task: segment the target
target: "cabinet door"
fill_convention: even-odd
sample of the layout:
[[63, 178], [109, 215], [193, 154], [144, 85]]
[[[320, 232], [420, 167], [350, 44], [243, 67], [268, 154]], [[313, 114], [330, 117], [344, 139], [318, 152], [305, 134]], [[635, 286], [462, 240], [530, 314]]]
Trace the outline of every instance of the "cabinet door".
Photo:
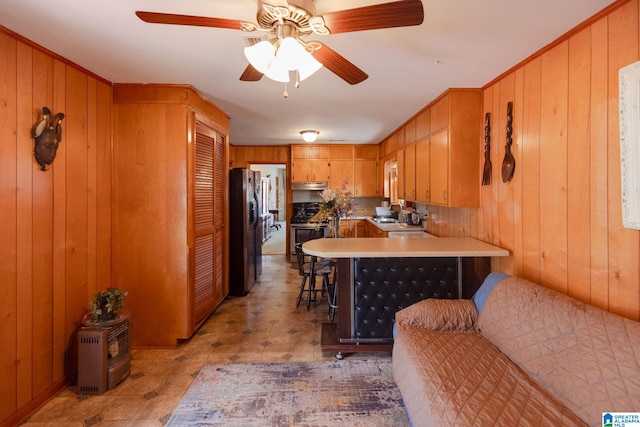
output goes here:
[[344, 159], [342, 160], [332, 160], [330, 163], [330, 171], [329, 188], [334, 189], [340, 188], [345, 181], [348, 182], [347, 186], [347, 190], [353, 191], [353, 161]]
[[430, 200], [430, 153], [429, 140], [427, 139], [416, 143], [416, 159], [415, 157], [416, 165], [416, 177], [415, 182], [416, 200], [427, 204]]
[[328, 147], [329, 157], [332, 161], [338, 159], [349, 160], [354, 157], [353, 150], [353, 145], [333, 145]]
[[309, 159], [310, 157], [310, 146], [306, 145], [293, 145], [291, 148], [291, 155], [293, 159]]
[[450, 118], [449, 111], [449, 93], [437, 101], [431, 108], [430, 126], [430, 130], [432, 134], [437, 132], [443, 129], [449, 125]]
[[411, 144], [406, 146], [405, 151], [405, 196], [406, 200], [415, 201], [416, 199], [415, 183], [416, 177], [416, 144]]
[[328, 181], [330, 173], [329, 167], [329, 163], [328, 159], [312, 159], [309, 161], [310, 169], [309, 177], [311, 181]]
[[225, 139], [222, 135], [217, 135], [214, 145], [214, 174], [213, 178], [214, 184], [214, 305], [218, 306], [229, 293], [228, 282], [225, 278], [225, 263], [227, 247], [225, 243], [225, 198], [227, 185], [227, 174], [225, 152]]
[[[378, 159], [378, 148], [376, 145], [372, 145], [368, 144], [369, 145], [356, 145], [354, 148], [354, 159]], [[394, 143], [394, 150], [396, 147]]]
[[292, 182], [305, 182], [310, 181], [310, 164], [308, 159], [292, 159]]
[[430, 199], [431, 203], [444, 205], [448, 204], [448, 186], [449, 166], [448, 168], [449, 144], [448, 129], [445, 129], [432, 135], [430, 139], [430, 156], [431, 160], [430, 171]]
[[427, 137], [428, 137], [431, 131], [430, 124], [430, 119], [431, 109], [425, 109], [416, 117], [415, 122], [415, 140], [418, 141]]
[[194, 256], [192, 277], [194, 278], [194, 323], [197, 323], [213, 311], [215, 306], [214, 295], [214, 241], [215, 237], [214, 228], [214, 143], [215, 139], [202, 126], [197, 126], [195, 150], [195, 178], [193, 207], [194, 211]]
[[377, 196], [377, 160], [372, 160], [356, 159], [354, 162], [354, 195], [358, 197], [373, 197]]

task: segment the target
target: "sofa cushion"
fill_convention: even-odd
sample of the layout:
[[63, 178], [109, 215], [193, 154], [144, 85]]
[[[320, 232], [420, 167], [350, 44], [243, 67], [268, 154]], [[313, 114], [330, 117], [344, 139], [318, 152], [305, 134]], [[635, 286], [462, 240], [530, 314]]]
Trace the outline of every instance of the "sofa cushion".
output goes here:
[[472, 301], [460, 299], [458, 300], [450, 300], [430, 298], [416, 303], [395, 313], [395, 317], [396, 325], [400, 324], [407, 325], [414, 325], [433, 330], [444, 331], [473, 332], [478, 332], [477, 325], [477, 319], [478, 315], [476, 307]]
[[540, 386], [533, 381], [494, 346], [478, 334], [431, 331], [417, 326], [398, 324], [398, 338], [394, 343], [392, 363], [394, 378], [400, 390], [414, 426], [514, 426], [518, 425], [545, 426], [584, 426], [583, 422]]
[[599, 423], [603, 412], [640, 412], [640, 324], [575, 300], [566, 295], [516, 277], [509, 277], [498, 284], [488, 297], [479, 319], [481, 334], [494, 344], [508, 357], [516, 363], [536, 381], [556, 396], [561, 402], [589, 424]]

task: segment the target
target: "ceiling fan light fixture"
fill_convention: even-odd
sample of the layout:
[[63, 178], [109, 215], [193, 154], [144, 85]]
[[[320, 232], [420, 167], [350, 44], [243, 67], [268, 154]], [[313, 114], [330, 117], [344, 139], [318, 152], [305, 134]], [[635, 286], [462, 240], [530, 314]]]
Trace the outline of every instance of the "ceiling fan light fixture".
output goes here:
[[299, 78], [301, 81], [312, 75], [322, 67], [322, 64], [315, 59], [296, 38], [288, 36], [280, 39], [265, 40], [244, 49], [245, 56], [249, 62], [256, 70], [272, 80], [285, 83], [290, 82], [289, 71], [298, 71]]
[[245, 56], [251, 65], [258, 71], [265, 74], [274, 58], [275, 52], [276, 50], [274, 45], [270, 41], [264, 40], [252, 46], [244, 48]]
[[289, 71], [283, 63], [277, 60], [277, 58], [270, 62], [270, 64], [264, 75], [272, 80], [283, 83], [289, 83], [290, 79]]
[[322, 68], [322, 64], [315, 59], [310, 53], [305, 50], [305, 55], [301, 57], [298, 66], [298, 70], [300, 81], [304, 80]]
[[314, 143], [317, 138], [319, 134], [319, 131], [315, 130], [304, 130], [300, 132], [300, 133], [304, 141], [308, 143]]

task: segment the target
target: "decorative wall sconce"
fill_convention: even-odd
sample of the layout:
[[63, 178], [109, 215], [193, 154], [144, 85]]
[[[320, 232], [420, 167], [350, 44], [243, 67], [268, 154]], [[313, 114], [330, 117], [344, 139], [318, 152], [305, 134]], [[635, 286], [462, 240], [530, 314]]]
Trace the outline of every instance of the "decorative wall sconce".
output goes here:
[[41, 171], [46, 171], [55, 158], [62, 135], [61, 123], [65, 116], [61, 112], [53, 116], [50, 110], [46, 106], [42, 108], [43, 118], [39, 121], [35, 123], [32, 129], [32, 136], [35, 140], [34, 154], [37, 161], [41, 167]]

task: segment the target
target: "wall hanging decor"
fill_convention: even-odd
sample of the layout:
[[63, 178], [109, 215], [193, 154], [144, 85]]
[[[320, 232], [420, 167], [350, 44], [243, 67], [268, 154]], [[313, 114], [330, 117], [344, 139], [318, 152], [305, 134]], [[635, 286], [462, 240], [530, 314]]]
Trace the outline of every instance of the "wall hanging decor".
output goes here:
[[490, 157], [490, 119], [491, 113], [487, 112], [485, 116], [484, 153], [484, 164], [482, 180], [482, 186], [490, 185], [491, 179], [492, 167]]
[[61, 123], [64, 118], [64, 114], [60, 112], [53, 116], [50, 110], [46, 106], [42, 108], [43, 119], [35, 123], [32, 129], [32, 136], [35, 140], [34, 153], [36, 160], [41, 167], [41, 171], [46, 171], [55, 158], [56, 154], [62, 135]]
[[622, 219], [624, 227], [632, 229], [640, 229], [640, 60], [620, 69], [619, 74], [620, 127], [621, 186], [622, 196]]
[[512, 102], [508, 102], [507, 107], [507, 118], [506, 135], [505, 156], [503, 160], [502, 167], [502, 177], [504, 184], [512, 179], [515, 168], [515, 159], [511, 151], [512, 139], [512, 130], [513, 116], [512, 112], [513, 104]]

